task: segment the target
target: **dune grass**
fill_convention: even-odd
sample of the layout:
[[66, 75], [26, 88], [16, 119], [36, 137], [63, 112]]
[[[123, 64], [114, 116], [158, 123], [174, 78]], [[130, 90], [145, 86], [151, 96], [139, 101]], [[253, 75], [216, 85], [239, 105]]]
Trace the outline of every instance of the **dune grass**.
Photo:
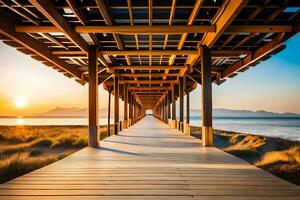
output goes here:
[[[8, 181], [14, 178], [47, 165], [65, 157], [78, 150], [88, 145], [87, 130], [87, 126], [0, 126], [0, 183]], [[100, 139], [107, 137], [107, 132], [106, 127], [100, 127]]]
[[[214, 145], [219, 148], [252, 164], [265, 170], [271, 173], [284, 179], [300, 186], [300, 141], [292, 141], [279, 138], [262, 136], [219, 130], [214, 130]], [[198, 138], [201, 138], [201, 129], [198, 127], [192, 127], [192, 135]]]

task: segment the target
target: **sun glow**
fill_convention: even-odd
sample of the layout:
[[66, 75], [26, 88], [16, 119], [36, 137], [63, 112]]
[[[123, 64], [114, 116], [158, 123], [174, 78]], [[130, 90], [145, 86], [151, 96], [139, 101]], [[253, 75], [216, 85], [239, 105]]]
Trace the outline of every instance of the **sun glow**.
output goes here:
[[23, 97], [19, 97], [15, 99], [15, 106], [18, 108], [24, 108], [26, 106], [27, 102], [27, 100]]

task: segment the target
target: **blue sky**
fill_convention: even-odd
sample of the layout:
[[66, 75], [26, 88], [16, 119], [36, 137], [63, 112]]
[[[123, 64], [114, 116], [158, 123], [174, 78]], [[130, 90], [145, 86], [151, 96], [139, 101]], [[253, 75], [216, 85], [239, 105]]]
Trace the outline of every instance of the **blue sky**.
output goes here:
[[[300, 34], [298, 34], [286, 42], [287, 48], [266, 61], [260, 63], [259, 65], [255, 66], [231, 79], [229, 79], [220, 86], [213, 85], [213, 102], [215, 108], [245, 109], [254, 110], [265, 110], [277, 112], [295, 112], [300, 113]], [[191, 105], [197, 108], [201, 108], [200, 101], [201, 93], [200, 86], [192, 94], [192, 100]]]

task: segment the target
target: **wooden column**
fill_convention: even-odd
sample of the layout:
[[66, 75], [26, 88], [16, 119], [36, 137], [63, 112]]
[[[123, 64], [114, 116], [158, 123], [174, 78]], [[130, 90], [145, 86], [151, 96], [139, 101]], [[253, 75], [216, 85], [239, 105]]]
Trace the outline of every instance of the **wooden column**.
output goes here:
[[108, 100], [108, 120], [107, 135], [110, 136], [111, 134], [110, 120], [111, 106], [111, 91], [109, 88], [108, 93], [109, 91]]
[[190, 93], [189, 89], [187, 89], [186, 94], [186, 121], [184, 129], [184, 133], [187, 135], [190, 135]]
[[171, 114], [170, 99], [170, 93], [168, 90], [167, 95], [167, 122], [169, 125], [169, 121], [171, 118]]
[[127, 88], [128, 88], [126, 84], [124, 84], [124, 117], [123, 128], [127, 128], [128, 126], [128, 92]]
[[176, 106], [175, 91], [175, 87], [174, 85], [172, 92], [172, 121], [171, 126], [172, 128], [176, 128]]
[[128, 96], [129, 94], [128, 99], [129, 97], [129, 126], [133, 125], [132, 124], [133, 118], [133, 104], [132, 106], [133, 102], [133, 94], [132, 96], [129, 92]]
[[136, 101], [133, 97], [133, 122], [136, 123]]
[[119, 77], [115, 75], [114, 78], [114, 112], [115, 110], [114, 119], [114, 134], [118, 134], [119, 130], [120, 130], [119, 123], [120, 123], [119, 120]]
[[88, 50], [88, 60], [89, 80], [89, 129], [88, 142], [88, 146], [93, 147], [98, 147], [99, 143], [99, 139], [98, 128], [99, 124], [98, 113], [98, 76], [97, 55], [97, 47], [95, 46], [90, 46]]
[[180, 109], [180, 116], [179, 129], [182, 133], [184, 130], [183, 131], [184, 127], [184, 77], [179, 77], [179, 93], [180, 107], [179, 105]]
[[212, 117], [212, 87], [211, 66], [211, 54], [210, 49], [206, 46], [201, 46], [200, 48], [201, 62], [201, 70], [202, 92], [202, 142], [203, 146], [212, 146], [213, 144], [213, 138]]

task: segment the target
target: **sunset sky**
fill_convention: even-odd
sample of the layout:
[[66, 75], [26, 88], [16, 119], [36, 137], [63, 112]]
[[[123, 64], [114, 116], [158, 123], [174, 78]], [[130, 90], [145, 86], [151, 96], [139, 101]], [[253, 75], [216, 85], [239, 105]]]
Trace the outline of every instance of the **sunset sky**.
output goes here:
[[[1, 70], [0, 79], [0, 116], [9, 116], [30, 115], [45, 112], [56, 107], [87, 107], [87, 85], [82, 86], [72, 79], [69, 79], [52, 69], [47, 67], [42, 64], [10, 47], [0, 43], [0, 66]], [[299, 56], [300, 48], [300, 33], [287, 42], [288, 47], [283, 51], [270, 59], [227, 81], [220, 86], [213, 85], [213, 98], [214, 108], [242, 109], [257, 110], [264, 110], [278, 112], [293, 112], [300, 113], [300, 60]], [[201, 109], [201, 85], [191, 93], [191, 108], [196, 109]], [[103, 108], [107, 106], [107, 92], [103, 90], [102, 85], [99, 88], [100, 94], [100, 107]]]

